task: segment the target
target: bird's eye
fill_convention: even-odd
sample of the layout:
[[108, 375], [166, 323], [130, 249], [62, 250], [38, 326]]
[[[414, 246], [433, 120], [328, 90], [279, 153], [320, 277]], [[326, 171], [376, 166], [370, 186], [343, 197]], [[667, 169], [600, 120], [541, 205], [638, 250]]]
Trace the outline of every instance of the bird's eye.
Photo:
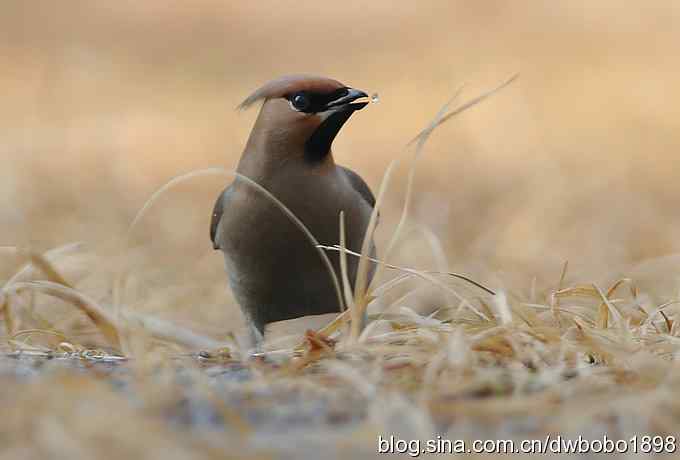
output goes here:
[[310, 107], [311, 103], [309, 96], [303, 92], [300, 92], [293, 95], [290, 99], [291, 104], [293, 107], [295, 109], [302, 112], [308, 111]]

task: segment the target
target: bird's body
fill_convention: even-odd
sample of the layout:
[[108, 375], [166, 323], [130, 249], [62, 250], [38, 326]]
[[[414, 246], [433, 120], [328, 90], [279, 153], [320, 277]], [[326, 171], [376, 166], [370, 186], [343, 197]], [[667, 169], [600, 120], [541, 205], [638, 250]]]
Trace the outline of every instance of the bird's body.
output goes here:
[[[287, 77], [300, 80], [292, 84], [286, 79], [277, 80], [286, 84], [285, 93], [276, 93], [274, 89], [262, 96], [265, 100], [236, 171], [255, 181], [282, 202], [310, 231], [321, 244], [337, 244], [339, 240], [339, 214], [344, 211], [347, 248], [354, 251], [360, 251], [375, 201], [368, 186], [355, 172], [335, 164], [330, 149], [333, 138], [352, 113], [365, 105], [350, 103], [359, 97], [348, 98], [349, 89], [332, 80], [307, 77]], [[340, 306], [333, 281], [317, 249], [289, 217], [261, 192], [245, 181], [236, 179], [218, 198], [213, 215], [211, 237], [215, 248], [224, 252], [230, 286], [250, 325], [261, 335], [267, 323], [304, 316], [339, 311]], [[320, 112], [297, 112], [290, 99], [302, 91], [309, 98], [327, 98], [326, 105], [344, 97], [348, 103]], [[354, 283], [358, 263], [356, 258], [348, 257], [349, 282]], [[337, 253], [327, 253], [336, 273], [340, 275], [339, 257]]]

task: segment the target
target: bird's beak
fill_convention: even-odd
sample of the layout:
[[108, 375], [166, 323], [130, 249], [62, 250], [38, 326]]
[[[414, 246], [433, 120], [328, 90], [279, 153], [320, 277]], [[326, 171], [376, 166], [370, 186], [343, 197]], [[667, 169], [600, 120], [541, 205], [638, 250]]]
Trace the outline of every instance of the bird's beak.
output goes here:
[[369, 96], [363, 91], [351, 88], [347, 88], [347, 93], [343, 96], [330, 102], [326, 105], [326, 109], [332, 111], [344, 111], [346, 110], [355, 111], [363, 109], [369, 102]]

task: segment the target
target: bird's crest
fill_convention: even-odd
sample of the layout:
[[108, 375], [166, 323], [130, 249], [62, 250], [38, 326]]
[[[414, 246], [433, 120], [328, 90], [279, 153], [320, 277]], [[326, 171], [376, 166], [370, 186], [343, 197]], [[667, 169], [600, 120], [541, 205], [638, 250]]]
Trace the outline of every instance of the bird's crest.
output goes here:
[[304, 90], [313, 92], [328, 93], [344, 87], [343, 84], [335, 80], [328, 78], [310, 75], [290, 75], [278, 78], [267, 83], [256, 90], [241, 103], [237, 108], [241, 110], [247, 109], [255, 103], [260, 100], [282, 97], [290, 93]]

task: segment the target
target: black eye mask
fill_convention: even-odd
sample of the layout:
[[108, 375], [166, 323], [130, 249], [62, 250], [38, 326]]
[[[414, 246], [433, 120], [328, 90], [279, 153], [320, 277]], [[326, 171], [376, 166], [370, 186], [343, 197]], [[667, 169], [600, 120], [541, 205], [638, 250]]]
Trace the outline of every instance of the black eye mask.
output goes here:
[[330, 93], [325, 93], [325, 94], [307, 91], [299, 91], [286, 96], [286, 98], [294, 109], [306, 113], [314, 113], [326, 111], [332, 102], [348, 95], [350, 91], [346, 88], [340, 88]]

